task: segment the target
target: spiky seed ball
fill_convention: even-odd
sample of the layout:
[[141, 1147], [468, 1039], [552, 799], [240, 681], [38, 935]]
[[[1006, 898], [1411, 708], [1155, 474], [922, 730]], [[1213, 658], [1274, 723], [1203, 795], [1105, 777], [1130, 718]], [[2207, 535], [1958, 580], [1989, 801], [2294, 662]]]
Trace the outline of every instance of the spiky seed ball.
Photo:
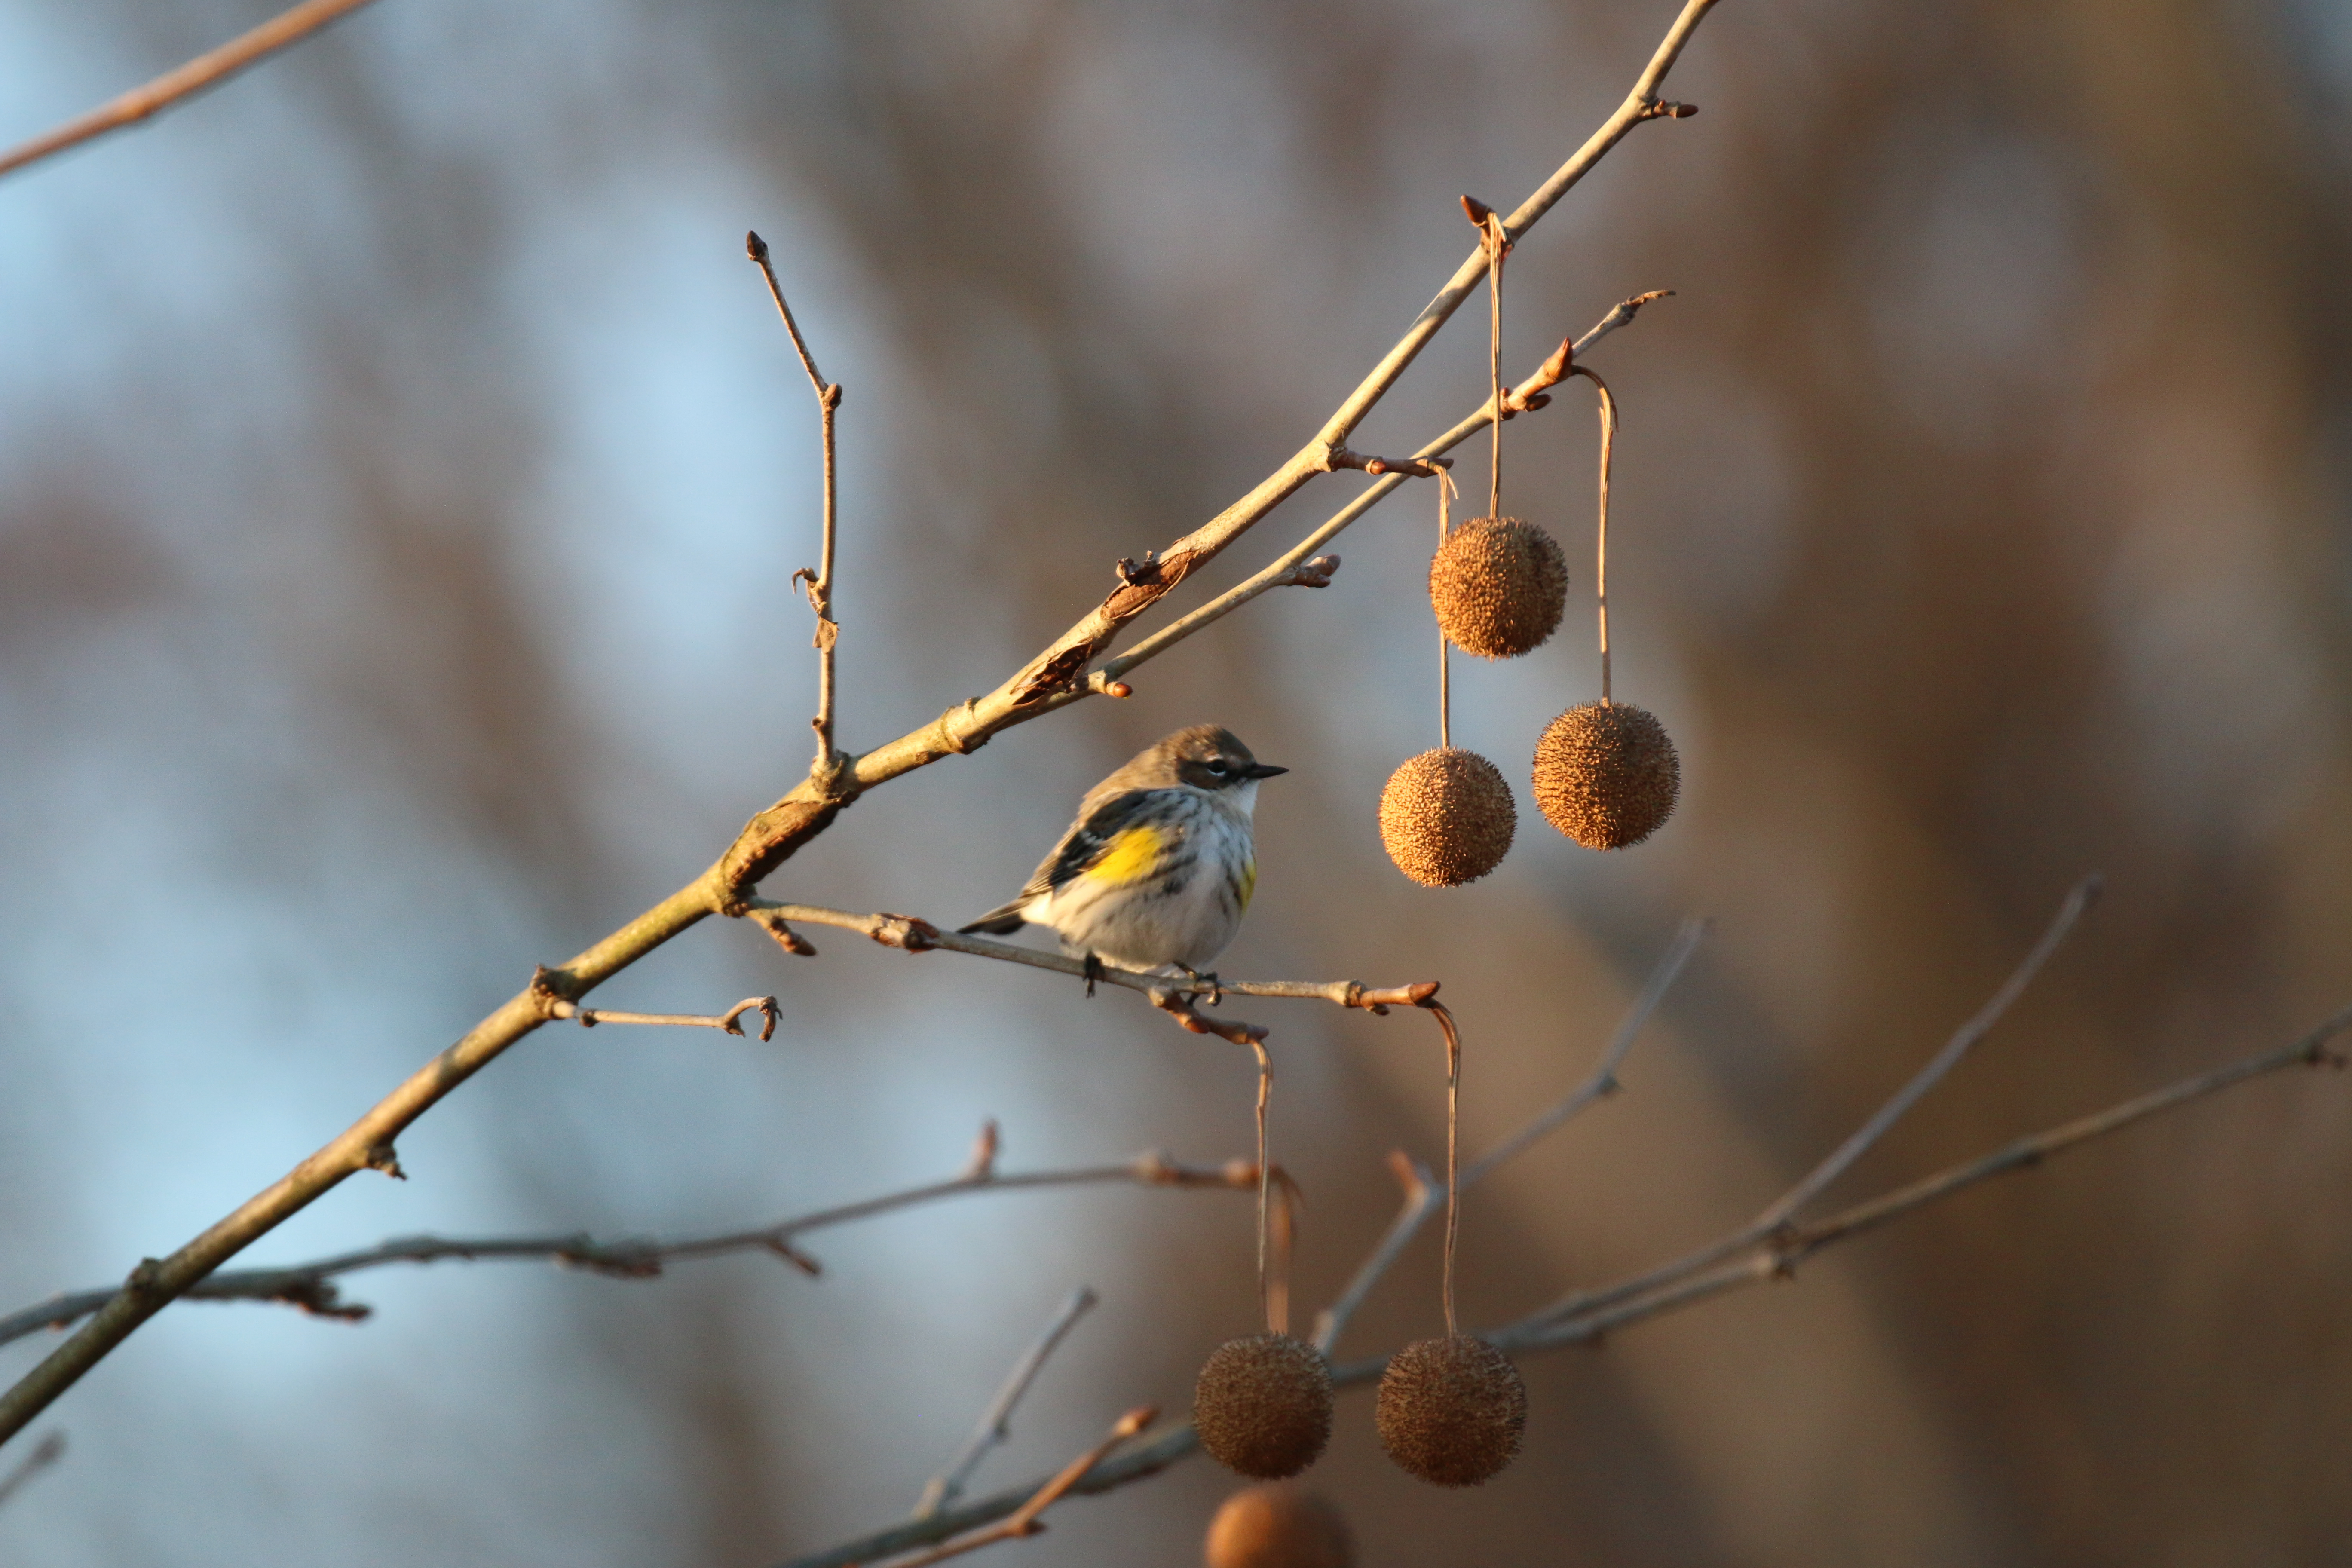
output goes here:
[[1270, 1482], [1241, 1489], [1225, 1500], [1209, 1526], [1204, 1552], [1205, 1568], [1352, 1568], [1355, 1559], [1352, 1539], [1339, 1512], [1327, 1501], [1288, 1482]]
[[1391, 1359], [1377, 1393], [1376, 1423], [1385, 1451], [1402, 1469], [1441, 1487], [1480, 1485], [1507, 1467], [1517, 1454], [1527, 1412], [1526, 1384], [1511, 1362], [1486, 1342], [1471, 1336], [1457, 1335], [1411, 1343]]
[[1197, 1377], [1193, 1420], [1203, 1447], [1228, 1468], [1255, 1479], [1277, 1479], [1299, 1473], [1320, 1455], [1330, 1435], [1333, 1398], [1328, 1367], [1320, 1352], [1308, 1343], [1286, 1334], [1268, 1332], [1228, 1342], [1213, 1352]]
[[1440, 628], [1453, 644], [1480, 658], [1494, 659], [1524, 655], [1543, 644], [1561, 622], [1568, 584], [1567, 564], [1559, 545], [1544, 529], [1519, 519], [1490, 516], [1470, 520], [1448, 533], [1433, 559], [1428, 584]]
[[1423, 752], [1401, 764], [1385, 785], [1378, 811], [1382, 843], [1393, 862], [1409, 878], [1428, 887], [1452, 887], [1473, 881], [1491, 872], [1507, 854], [1516, 830], [1516, 808], [1508, 784], [1494, 763], [1477, 753], [1453, 747]]
[[1679, 759], [1661, 721], [1643, 709], [1624, 703], [1593, 703], [1570, 709], [1553, 721], [1539, 739], [1533, 763], [1533, 793], [1543, 814], [1561, 833], [1588, 848], [1608, 850], [1640, 843], [1664, 823], [1675, 808], [1680, 784]]

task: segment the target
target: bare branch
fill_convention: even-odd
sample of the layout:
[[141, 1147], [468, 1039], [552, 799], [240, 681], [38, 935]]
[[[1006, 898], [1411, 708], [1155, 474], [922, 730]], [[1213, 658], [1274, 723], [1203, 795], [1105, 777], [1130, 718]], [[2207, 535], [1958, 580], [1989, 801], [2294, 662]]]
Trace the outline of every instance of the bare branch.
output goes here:
[[1473, 1163], [1461, 1178], [1465, 1190], [1597, 1101], [1618, 1092], [1622, 1087], [1616, 1075], [1638, 1037], [1708, 933], [1711, 923], [1704, 919], [1685, 920], [1672, 944], [1655, 964], [1639, 995], [1621, 1021], [1599, 1064], [1581, 1084]]
[[1979, 1012], [1956, 1031], [1945, 1047], [1847, 1140], [1747, 1226], [1648, 1273], [1597, 1292], [1572, 1293], [1547, 1310], [1549, 1316], [1562, 1317], [1585, 1313], [1694, 1274], [1780, 1231], [1798, 1210], [1825, 1189], [1875, 1143], [1979, 1043], [2020, 996], [2095, 900], [2103, 884], [2095, 873], [2071, 889], [2039, 942]]
[[[2247, 1057], [2111, 1108], [2012, 1142], [1999, 1151], [1853, 1207], [1826, 1220], [1756, 1241], [1753, 1256], [1691, 1273], [1654, 1289], [1592, 1293], [1612, 1303], [1564, 1321], [1549, 1309], [1480, 1335], [1507, 1352], [1524, 1353], [1597, 1342], [1610, 1331], [1787, 1274], [1812, 1254], [2005, 1173], [2035, 1167], [2050, 1157], [2221, 1091], [2296, 1066], [2344, 1068], [2346, 1059], [2328, 1045], [2352, 1027], [2352, 1006], [2347, 1006], [2303, 1037], [2283, 1047]], [[790, 1561], [783, 1568], [845, 1568], [982, 1525], [1018, 1509], [1029, 1492], [1016, 1488], [945, 1512], [933, 1520], [908, 1523]], [[1067, 1489], [1093, 1495], [1130, 1484], [1180, 1461], [1197, 1448], [1197, 1436], [1188, 1424], [1165, 1431], [1148, 1445], [1099, 1464]], [[1385, 1355], [1333, 1367], [1334, 1386], [1360, 1386], [1376, 1382], [1387, 1366]]]
[[[1301, 564], [1417, 472], [1405, 465], [1424, 462], [1434, 469], [1450, 461], [1441, 456], [1486, 428], [1492, 421], [1491, 398], [1408, 459], [1361, 459], [1342, 448], [1329, 457], [1333, 468], [1359, 467], [1381, 477], [1264, 570], [1110, 658], [1087, 676], [1084, 687], [1048, 700], [1056, 708], [1088, 693], [1125, 696], [1128, 689], [1121, 677], [1274, 587], [1287, 585]], [[1632, 321], [1642, 307], [1673, 291], [1653, 290], [1619, 303], [1580, 339], [1563, 342], [1532, 374], [1505, 394], [1506, 418], [1549, 405], [1549, 389], [1570, 375], [1573, 359], [1615, 330]]]
[[[1464, 1171], [1459, 1179], [1463, 1192], [1601, 1099], [1619, 1091], [1616, 1075], [1635, 1040], [1708, 931], [1706, 920], [1686, 920], [1617, 1028], [1595, 1068], [1579, 1085]], [[1328, 1356], [1357, 1311], [1428, 1220], [1444, 1204], [1446, 1186], [1400, 1150], [1390, 1154], [1389, 1163], [1405, 1194], [1402, 1208], [1334, 1304], [1318, 1316], [1314, 1342]]]
[[748, 998], [735, 1005], [722, 1015], [711, 1016], [638, 1013], [604, 1009], [588, 1009], [569, 1002], [557, 1002], [551, 1010], [551, 1017], [576, 1019], [584, 1028], [604, 1024], [710, 1027], [739, 1037], [745, 1034], [739, 1021], [744, 1013], [757, 1010], [764, 1018], [759, 1037], [763, 1043], [772, 1039], [780, 1016], [780, 1006], [774, 995]]
[[1042, 1335], [1018, 1361], [967, 1441], [947, 1468], [931, 1479], [913, 1511], [916, 1519], [928, 1518], [959, 1499], [988, 1451], [1009, 1439], [1011, 1415], [1065, 1336], [1087, 1312], [1099, 1302], [1093, 1289], [1081, 1286], [1066, 1299]]
[[1430, 1217], [1444, 1205], [1445, 1186], [1424, 1166], [1400, 1150], [1391, 1152], [1387, 1160], [1402, 1190], [1402, 1205], [1391, 1223], [1332, 1306], [1318, 1313], [1312, 1342], [1328, 1357], [1350, 1321]]
[[[190, 1300], [277, 1302], [294, 1306], [311, 1315], [357, 1321], [371, 1316], [371, 1307], [342, 1301], [333, 1281], [343, 1276], [392, 1264], [425, 1264], [448, 1261], [544, 1260], [615, 1279], [636, 1279], [656, 1277], [671, 1263], [752, 1251], [769, 1252], [813, 1277], [821, 1267], [793, 1245], [803, 1235], [910, 1207], [980, 1193], [1110, 1184], [1255, 1192], [1258, 1184], [1255, 1163], [1240, 1158], [1214, 1167], [1187, 1166], [1154, 1150], [1117, 1164], [1008, 1173], [995, 1172], [992, 1147], [985, 1163], [976, 1161], [958, 1176], [759, 1226], [675, 1239], [625, 1238], [601, 1241], [583, 1233], [538, 1237], [457, 1238], [425, 1236], [392, 1239], [372, 1247], [290, 1267], [219, 1271], [187, 1290]], [[0, 1319], [0, 1344], [45, 1329], [63, 1328], [106, 1307], [122, 1292], [110, 1288], [64, 1294]]]
[[1146, 1405], [1129, 1410], [1115, 1424], [1107, 1436], [1044, 1484], [1003, 1522], [964, 1539], [953, 1541], [891, 1564], [889, 1568], [919, 1568], [1003, 1541], [1023, 1538], [1044, 1532], [1040, 1516], [1073, 1488], [1115, 1449], [1157, 1419], [1158, 1408]]
[[1115, 966], [943, 930], [920, 918], [889, 913], [861, 914], [815, 906], [754, 900], [746, 914], [860, 931], [882, 945], [914, 952], [943, 951], [1043, 969], [1141, 993], [1195, 1031], [1223, 1033], [1228, 1025], [1199, 1016], [1185, 1005], [1194, 998], [1214, 998], [1226, 993], [1267, 998], [1318, 1000], [1382, 1015], [1392, 1005], [1421, 1006], [1438, 993], [1438, 982], [1422, 982], [1390, 987], [1368, 987], [1356, 981], [1326, 982], [1184, 979]]
[[47, 132], [0, 153], [0, 177], [113, 131], [135, 124], [224, 80], [368, 4], [370, 0], [306, 0], [224, 46], [208, 52]]
[[[749, 821], [734, 841], [700, 877], [504, 1003], [320, 1149], [165, 1258], [142, 1260], [112, 1300], [0, 1397], [0, 1444], [10, 1439], [149, 1318], [254, 1241], [361, 1170], [380, 1167], [401, 1131], [551, 1016], [552, 1003], [578, 1000], [622, 969], [714, 913], [742, 914], [757, 884], [829, 826], [857, 794], [950, 755], [967, 754], [1000, 731], [1050, 711], [1058, 694], [1084, 695], [1087, 667], [1118, 632], [1221, 552], [1321, 470], [1324, 455], [1339, 448], [1483, 278], [1486, 253], [1481, 246], [1311, 440], [1245, 496], [1163, 552], [1150, 571], [1116, 591], [998, 688], [835, 770], [820, 769]], [[1512, 237], [1522, 235], [1638, 123], [1650, 117], [1659, 87], [1715, 0], [1686, 0], [1622, 104], [1507, 221]], [[1393, 475], [1374, 481], [1373, 490], [1402, 480]], [[1312, 551], [1282, 563], [1286, 572]]]
[[835, 648], [840, 628], [832, 615], [837, 521], [835, 417], [844, 395], [843, 387], [824, 378], [791, 311], [772, 266], [769, 247], [754, 230], [746, 234], [746, 252], [760, 269], [813, 388], [818, 406], [822, 453], [822, 534], [820, 565], [814, 571], [795, 572], [793, 582], [808, 578], [808, 596], [817, 620], [813, 644], [819, 653], [819, 710], [811, 724], [816, 738], [816, 753], [810, 778], [823, 795], [838, 794], [841, 774], [847, 764], [834, 744], [836, 683]]

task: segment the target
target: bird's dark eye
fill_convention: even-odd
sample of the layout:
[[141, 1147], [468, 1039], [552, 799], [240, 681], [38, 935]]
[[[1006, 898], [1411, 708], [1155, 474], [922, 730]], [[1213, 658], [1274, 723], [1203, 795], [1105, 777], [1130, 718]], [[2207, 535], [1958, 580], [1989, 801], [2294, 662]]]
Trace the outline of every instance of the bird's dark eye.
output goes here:
[[1223, 777], [1229, 772], [1228, 765], [1223, 759], [1213, 760], [1207, 763], [1207, 771], [1214, 775]]

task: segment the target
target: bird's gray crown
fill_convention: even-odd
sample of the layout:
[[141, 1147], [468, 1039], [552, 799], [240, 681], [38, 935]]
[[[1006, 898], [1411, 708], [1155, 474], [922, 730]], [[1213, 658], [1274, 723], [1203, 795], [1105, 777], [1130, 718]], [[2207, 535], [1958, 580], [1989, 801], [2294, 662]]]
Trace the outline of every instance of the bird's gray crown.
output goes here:
[[1099, 784], [1088, 798], [1107, 798], [1125, 791], [1187, 785], [1211, 791], [1229, 789], [1285, 773], [1286, 768], [1261, 763], [1237, 737], [1222, 726], [1202, 724], [1177, 731], [1145, 750]]

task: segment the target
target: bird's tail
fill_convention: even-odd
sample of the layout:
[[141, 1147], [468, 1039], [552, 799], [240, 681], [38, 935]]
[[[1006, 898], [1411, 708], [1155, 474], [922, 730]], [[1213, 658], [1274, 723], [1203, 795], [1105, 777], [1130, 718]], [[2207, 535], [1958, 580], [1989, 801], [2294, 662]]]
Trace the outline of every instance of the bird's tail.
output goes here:
[[1012, 934], [1026, 922], [1024, 911], [1031, 900], [1025, 897], [996, 908], [973, 921], [958, 928], [958, 934], [982, 933], [995, 935]]

